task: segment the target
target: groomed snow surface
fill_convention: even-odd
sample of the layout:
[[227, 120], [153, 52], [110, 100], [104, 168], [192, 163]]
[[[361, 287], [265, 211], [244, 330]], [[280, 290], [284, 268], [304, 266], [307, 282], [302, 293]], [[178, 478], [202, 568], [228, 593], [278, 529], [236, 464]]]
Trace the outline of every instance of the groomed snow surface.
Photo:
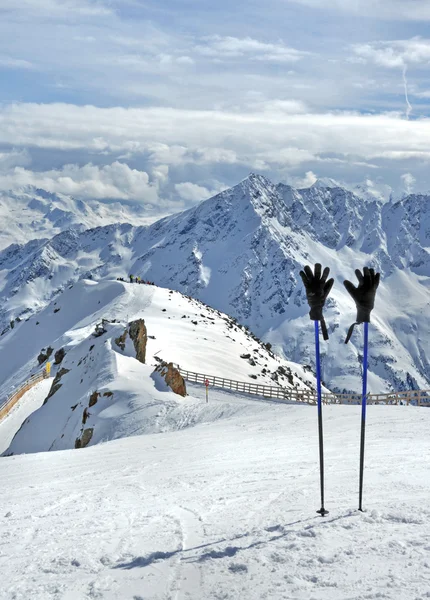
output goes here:
[[[83, 449], [15, 456], [0, 459], [2, 497], [0, 540], [0, 598], [7, 600], [84, 600], [95, 598], [129, 600], [279, 599], [298, 600], [422, 600], [430, 597], [429, 410], [425, 408], [385, 406], [369, 407], [368, 418], [364, 501], [365, 513], [357, 512], [360, 408], [352, 406], [324, 406], [327, 518], [318, 517], [314, 511], [320, 507], [316, 408], [311, 406], [277, 405], [213, 391], [209, 403], [247, 404], [247, 413], [183, 430], [130, 437]], [[204, 403], [204, 389], [193, 387], [190, 392]]]

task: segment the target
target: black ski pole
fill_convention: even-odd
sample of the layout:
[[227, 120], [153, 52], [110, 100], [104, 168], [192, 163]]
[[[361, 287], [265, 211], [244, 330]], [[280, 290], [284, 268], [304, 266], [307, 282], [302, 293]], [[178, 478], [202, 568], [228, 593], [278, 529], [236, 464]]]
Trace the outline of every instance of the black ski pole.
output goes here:
[[364, 322], [364, 339], [363, 362], [363, 376], [362, 399], [361, 428], [360, 451], [360, 465], [359, 488], [359, 510], [363, 512], [362, 505], [363, 484], [364, 466], [364, 459], [365, 437], [366, 416], [367, 396], [367, 382], [368, 360], [368, 328], [369, 322]]
[[306, 266], [299, 272], [305, 287], [307, 300], [310, 308], [309, 316], [315, 323], [316, 374], [317, 382], [318, 427], [319, 437], [319, 453], [320, 475], [321, 499], [321, 508], [316, 512], [323, 516], [329, 513], [324, 506], [324, 464], [323, 441], [322, 407], [321, 384], [321, 371], [320, 356], [319, 333], [319, 323], [321, 323], [321, 329], [324, 340], [328, 340], [328, 333], [323, 314], [323, 310], [325, 303], [334, 283], [334, 279], [327, 280], [330, 270], [327, 266], [322, 273], [322, 265], [317, 262], [313, 273], [310, 266]]
[[357, 287], [347, 280], [344, 281], [345, 287], [355, 302], [357, 309], [357, 313], [356, 322], [350, 326], [345, 342], [347, 344], [352, 335], [355, 325], [364, 323], [363, 373], [362, 400], [361, 425], [360, 448], [359, 500], [359, 510], [363, 511], [362, 504], [364, 465], [365, 435], [366, 417], [367, 393], [368, 357], [368, 328], [370, 320], [370, 314], [374, 307], [376, 293], [380, 280], [380, 273], [375, 273], [374, 268], [363, 267], [363, 274], [356, 268], [355, 273], [359, 283]]
[[321, 368], [320, 357], [319, 334], [319, 322], [315, 320], [315, 338], [316, 360], [317, 393], [318, 415], [319, 448], [320, 476], [321, 506], [320, 510], [315, 511], [324, 517], [328, 512], [324, 507], [324, 461], [323, 438], [322, 406], [321, 381]]

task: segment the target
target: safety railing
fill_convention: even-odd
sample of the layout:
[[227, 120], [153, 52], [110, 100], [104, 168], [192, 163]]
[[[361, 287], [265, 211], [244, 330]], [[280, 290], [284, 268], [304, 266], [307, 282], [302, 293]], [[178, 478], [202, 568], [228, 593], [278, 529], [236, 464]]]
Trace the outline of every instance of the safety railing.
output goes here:
[[45, 369], [33, 375], [12, 392], [0, 405], [0, 420], [4, 418], [23, 395], [30, 389], [35, 385], [41, 381], [49, 376], [46, 369]]
[[[179, 367], [180, 373], [185, 380], [203, 385], [207, 382], [209, 386], [250, 394], [282, 402], [294, 402], [310, 404], [317, 404], [316, 392], [309, 390], [298, 390], [277, 386], [269, 386], [256, 383], [238, 381], [227, 378], [189, 371]], [[384, 404], [403, 405], [430, 406], [430, 390], [410, 390], [383, 394], [367, 394], [367, 404]], [[322, 398], [323, 404], [361, 404], [361, 394], [343, 394], [323, 393]]]

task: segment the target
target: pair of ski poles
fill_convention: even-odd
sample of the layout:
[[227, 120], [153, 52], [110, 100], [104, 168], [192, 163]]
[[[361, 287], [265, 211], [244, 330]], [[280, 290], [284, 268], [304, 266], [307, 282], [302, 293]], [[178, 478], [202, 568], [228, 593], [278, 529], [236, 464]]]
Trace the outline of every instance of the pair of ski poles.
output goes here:
[[[320, 355], [319, 332], [319, 321], [315, 321], [315, 338], [316, 360], [317, 395], [318, 415], [319, 449], [320, 475], [321, 499], [321, 508], [317, 511], [322, 517], [329, 513], [324, 506], [324, 463], [323, 440], [322, 404], [321, 381], [321, 366]], [[369, 322], [364, 322], [364, 341], [363, 364], [362, 399], [361, 424], [360, 449], [360, 463], [359, 486], [359, 510], [363, 511], [362, 505], [364, 464], [365, 433], [366, 419], [367, 393], [368, 346], [368, 328]]]
[[[321, 328], [324, 339], [328, 340], [328, 333], [323, 314], [323, 309], [327, 298], [334, 284], [334, 279], [327, 280], [330, 270], [327, 266], [323, 272], [321, 264], [317, 263], [313, 273], [310, 266], [305, 266], [300, 275], [306, 290], [306, 296], [310, 308], [309, 317], [314, 321], [315, 330], [316, 366], [319, 443], [320, 472], [321, 492], [321, 507], [317, 512], [323, 517], [328, 513], [324, 505], [324, 466], [321, 379], [321, 369], [319, 335], [319, 326], [321, 322]], [[355, 273], [358, 280], [358, 286], [345, 279], [344, 286], [356, 304], [357, 312], [356, 320], [349, 329], [345, 342], [348, 343], [356, 324], [364, 323], [363, 379], [360, 454], [359, 508], [362, 512], [362, 505], [366, 412], [368, 353], [368, 328], [370, 320], [370, 314], [374, 306], [376, 291], [379, 285], [380, 274], [375, 272], [373, 268], [364, 267], [363, 272], [356, 268]]]

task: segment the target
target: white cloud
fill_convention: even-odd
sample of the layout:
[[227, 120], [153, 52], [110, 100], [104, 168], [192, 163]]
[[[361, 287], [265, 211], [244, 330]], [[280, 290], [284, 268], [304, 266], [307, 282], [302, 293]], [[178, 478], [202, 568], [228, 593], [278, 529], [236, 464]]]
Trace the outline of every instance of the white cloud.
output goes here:
[[65, 165], [62, 169], [39, 172], [28, 170], [22, 167], [17, 167], [5, 174], [0, 174], [0, 189], [5, 190], [20, 188], [31, 185], [53, 192], [68, 194], [77, 198], [88, 199], [116, 199], [141, 201], [150, 204], [159, 204], [157, 187], [150, 183], [148, 173], [132, 169], [125, 164], [118, 162], [114, 163], [100, 167], [90, 164], [80, 167], [73, 164]]
[[209, 198], [211, 194], [208, 189], [202, 186], [189, 182], [183, 182], [174, 185], [176, 191], [182, 199], [192, 202], [197, 202]]
[[26, 60], [20, 59], [4, 56], [0, 56], [0, 68], [21, 69], [33, 69], [34, 65], [30, 62]]
[[300, 51], [294, 48], [289, 47], [280, 42], [275, 44], [263, 42], [250, 37], [242, 38], [215, 35], [205, 38], [199, 44], [195, 46], [195, 51], [201, 55], [221, 60], [244, 58], [260, 61], [287, 63], [294, 63], [309, 55], [309, 52]]
[[14, 150], [6, 152], [0, 152], [0, 173], [4, 173], [9, 171], [13, 168], [19, 166], [25, 167], [31, 165], [31, 158], [28, 152], [24, 149], [25, 150]]
[[352, 48], [356, 57], [363, 62], [369, 62], [387, 68], [404, 68], [409, 65], [424, 65], [430, 63], [430, 40], [419, 37], [415, 37], [408, 40], [382, 41], [364, 44], [355, 44]]
[[260, 111], [243, 112], [186, 110], [167, 108], [102, 108], [61, 104], [17, 104], [0, 107], [0, 143], [12, 145], [16, 148], [74, 149], [107, 153], [112, 152], [147, 153], [152, 164], [178, 165], [187, 163], [210, 164], [215, 162], [253, 166], [256, 161], [296, 160], [301, 154], [304, 159], [318, 157], [324, 153], [333, 153], [336, 157], [355, 162], [381, 157], [397, 159], [401, 155], [428, 156], [430, 144], [430, 119], [404, 120], [400, 114], [365, 115], [353, 112], [299, 113]]
[[313, 171], [308, 171], [303, 178], [299, 177], [290, 177], [289, 179], [290, 185], [292, 185], [298, 189], [308, 188], [312, 186], [316, 182], [318, 178]]
[[412, 193], [414, 186], [416, 182], [416, 178], [410, 173], [406, 173], [400, 176], [403, 183], [405, 192], [408, 194]]
[[47, 17], [55, 17], [64, 15], [69, 16], [73, 14], [84, 16], [104, 16], [112, 14], [112, 10], [100, 0], [21, 0], [18, 2], [15, 0], [1, 0], [1, 9], [13, 12], [30, 14], [43, 18]]
[[285, 0], [286, 2], [302, 4], [310, 7], [343, 12], [347, 12], [367, 17], [376, 18], [383, 18], [391, 20], [430, 20], [430, 8], [428, 0], [324, 0]]

